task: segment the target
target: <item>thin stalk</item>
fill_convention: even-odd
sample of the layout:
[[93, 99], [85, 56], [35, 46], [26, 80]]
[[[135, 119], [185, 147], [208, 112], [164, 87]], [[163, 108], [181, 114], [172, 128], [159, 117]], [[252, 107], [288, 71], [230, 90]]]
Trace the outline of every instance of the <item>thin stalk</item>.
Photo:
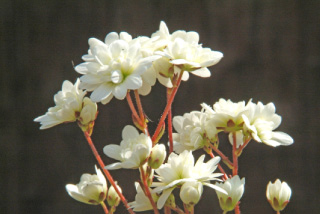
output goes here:
[[105, 169], [105, 165], [102, 160], [94, 145], [92, 140], [88, 132], [84, 132], [84, 135], [95, 157], [100, 166], [100, 167], [103, 171], [111, 185], [112, 185], [119, 196], [121, 200], [127, 209], [129, 213], [134, 214], [134, 213], [130, 207], [129, 206], [126, 199], [125, 198], [121, 192], [120, 192], [111, 175], [107, 169]]
[[136, 101], [138, 108], [139, 113], [141, 121], [144, 121], [144, 113], [141, 102], [139, 92], [138, 94], [138, 90], [134, 90], [134, 93]]
[[138, 90], [134, 90], [135, 97], [138, 108], [138, 109], [140, 116], [141, 123], [143, 123], [144, 131], [144, 133], [148, 135], [149, 137], [149, 133], [147, 124], [145, 118], [145, 116], [141, 101], [140, 96], [138, 92]]
[[128, 104], [133, 115], [133, 116], [138, 122], [140, 126], [144, 126], [142, 124], [142, 122], [139, 116], [138, 115], [138, 114], [135, 108], [130, 95], [130, 93], [128, 90], [126, 97]]
[[143, 168], [141, 165], [140, 169], [142, 180], [144, 187], [144, 192], [145, 194], [148, 198], [153, 208], [155, 214], [159, 214], [159, 212], [155, 203], [150, 192], [147, 182], [147, 179]]
[[105, 214], [109, 214], [108, 208], [107, 207], [105, 203], [103, 202], [100, 203], [105, 213]]
[[188, 209], [186, 204], [184, 202], [183, 204], [185, 212], [185, 214], [190, 214], [189, 210]]
[[183, 210], [176, 206], [177, 207], [170, 207], [171, 209], [179, 214], [185, 214]]
[[164, 122], [170, 109], [177, 91], [181, 82], [181, 78], [182, 78], [183, 71], [181, 71], [177, 81], [176, 86], [173, 87], [171, 95], [169, 99], [162, 115], [152, 138], [153, 143], [159, 134], [162, 126], [162, 125]]
[[[220, 164], [218, 164], [218, 169], [219, 169], [222, 174], [223, 172], [223, 176], [226, 181], [228, 178], [227, 174], [226, 173]], [[209, 154], [211, 158], [214, 158], [215, 157], [213, 153], [212, 154], [212, 150]]]
[[211, 144], [208, 145], [222, 158], [222, 159], [227, 162], [229, 166], [233, 167], [233, 163], [227, 158], [229, 157], [227, 157], [216, 147]]
[[[169, 146], [169, 154], [173, 152], [173, 145], [172, 128], [172, 106], [171, 106], [168, 113], [168, 119], [167, 117], [168, 126], [168, 130]], [[168, 88], [167, 91], [167, 103], [169, 99], [171, 94], [171, 89]]]
[[233, 176], [237, 175], [238, 173], [238, 161], [237, 148], [236, 141], [237, 143], [236, 138], [236, 133], [234, 132], [232, 133], [233, 141], [233, 152], [232, 150], [233, 158]]
[[171, 214], [171, 208], [167, 206], [165, 206], [164, 209], [164, 213], [167, 214]]
[[277, 211], [277, 214], [280, 214], [280, 211]]

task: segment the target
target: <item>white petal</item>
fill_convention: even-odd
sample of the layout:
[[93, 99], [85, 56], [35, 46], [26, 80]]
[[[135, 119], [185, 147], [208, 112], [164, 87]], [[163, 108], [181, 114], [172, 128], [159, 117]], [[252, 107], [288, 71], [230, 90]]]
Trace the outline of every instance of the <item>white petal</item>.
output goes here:
[[174, 188], [172, 188], [164, 190], [162, 194], [159, 198], [157, 202], [157, 207], [158, 209], [162, 209], [162, 208], [164, 205], [166, 201], [170, 195]]
[[118, 160], [121, 160], [120, 151], [121, 153], [121, 147], [119, 145], [112, 144], [105, 146], [103, 149], [104, 154], [111, 158]]
[[191, 72], [191, 73], [200, 77], [207, 78], [205, 77], [209, 77], [211, 76], [211, 72], [206, 68], [200, 68], [202, 69], [198, 69], [196, 70]]
[[105, 84], [101, 84], [99, 87], [94, 90], [90, 97], [93, 102], [99, 102], [104, 99], [105, 99], [111, 94], [112, 90], [112, 89], [109, 85]]

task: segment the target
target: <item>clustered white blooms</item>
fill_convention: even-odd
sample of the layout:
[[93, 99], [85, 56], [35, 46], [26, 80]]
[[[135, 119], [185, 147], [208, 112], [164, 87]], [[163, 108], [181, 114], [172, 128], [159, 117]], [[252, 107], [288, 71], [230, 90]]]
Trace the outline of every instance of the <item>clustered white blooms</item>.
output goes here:
[[186, 113], [182, 116], [175, 116], [173, 119], [173, 126], [178, 133], [173, 133], [174, 152], [180, 153], [184, 151], [184, 150], [188, 150], [193, 151], [202, 148], [206, 145], [207, 141], [204, 135], [208, 132], [213, 138], [217, 132], [214, 127], [207, 132], [206, 127], [207, 115], [202, 112], [197, 111], [193, 111], [189, 113]]
[[[180, 188], [180, 198], [185, 205], [192, 207], [199, 202], [203, 192], [203, 186], [207, 186], [215, 190], [224, 213], [235, 209], [244, 192], [245, 179], [236, 175], [230, 178], [224, 173], [224, 183], [211, 183], [211, 181], [223, 181], [219, 178], [223, 173], [214, 173], [220, 160], [219, 156], [213, 157], [205, 163], [205, 155], [201, 155], [196, 163], [192, 151], [203, 149], [209, 153], [218, 146], [218, 133], [223, 132], [227, 133], [231, 144], [236, 143], [236, 148], [240, 150], [240, 146], [252, 139], [256, 141], [273, 147], [292, 144], [293, 140], [288, 134], [274, 130], [278, 128], [281, 122], [281, 116], [275, 113], [275, 107], [273, 103], [265, 105], [261, 102], [253, 103], [250, 99], [247, 104], [243, 101], [235, 103], [221, 98], [211, 107], [203, 102], [201, 111], [194, 111], [173, 118], [173, 126], [177, 133], [172, 133], [174, 150], [169, 156], [167, 162], [163, 163], [167, 156], [165, 145], [159, 143], [155, 145], [148, 133], [139, 133], [135, 127], [130, 125], [125, 126], [122, 132], [122, 140], [120, 145], [110, 144], [104, 147], [103, 152], [109, 157], [119, 161], [108, 165], [104, 168], [111, 170], [123, 168], [140, 170], [142, 183], [135, 183], [137, 193], [134, 201], [128, 204], [135, 211], [144, 211], [154, 209], [146, 194], [149, 189], [152, 198], [158, 209], [162, 209], [165, 205], [175, 209], [175, 201], [172, 193], [174, 189]], [[62, 89], [54, 97], [55, 107], [51, 107], [45, 115], [37, 117], [34, 121], [42, 123], [40, 129], [46, 129], [65, 122], [72, 122], [77, 121], [82, 130], [91, 133], [97, 114], [97, 102], [104, 104], [109, 103], [113, 97], [123, 100], [130, 90], [136, 90], [142, 95], [149, 94], [153, 85], [158, 81], [168, 89], [176, 86], [178, 76], [184, 81], [189, 80], [189, 73], [205, 78], [212, 76], [207, 67], [217, 64], [224, 55], [220, 52], [203, 47], [199, 42], [199, 34], [192, 31], [188, 32], [179, 30], [170, 34], [165, 22], [161, 22], [159, 29], [149, 37], [145, 36], [134, 38], [126, 32], [117, 33], [113, 32], [106, 35], [104, 42], [92, 37], [88, 40], [89, 46], [88, 53], [82, 56], [84, 62], [76, 66], [75, 70], [82, 75], [74, 85], [67, 80], [63, 82]], [[112, 185], [107, 192], [107, 183], [101, 171], [96, 167], [96, 175], [85, 174], [81, 176], [80, 183], [76, 185], [70, 184], [66, 185], [66, 189], [70, 196], [79, 201], [89, 204], [103, 204], [106, 199], [113, 212], [120, 202], [120, 198]], [[269, 183], [266, 194], [269, 202], [276, 211], [284, 210], [291, 196], [291, 189], [286, 183], [276, 179], [275, 184]], [[90, 98], [84, 96], [88, 92], [92, 92]], [[159, 181], [153, 182], [154, 176]], [[230, 169], [236, 166], [229, 164]], [[116, 184], [121, 193], [121, 188]], [[239, 154], [233, 153], [234, 157]]]
[[[157, 202], [157, 206], [160, 210], [163, 207], [166, 201], [174, 189], [180, 185], [182, 185], [187, 182], [193, 182], [194, 186], [196, 181], [199, 185], [204, 185], [212, 188], [226, 193], [224, 190], [215, 185], [210, 183], [210, 181], [219, 181], [218, 177], [222, 175], [221, 173], [212, 173], [216, 170], [218, 162], [220, 161], [220, 157], [216, 157], [210, 160], [206, 163], [204, 163], [204, 154], [199, 158], [195, 164], [192, 152], [186, 150], [178, 155], [174, 153], [170, 154], [167, 162], [154, 171], [159, 175], [154, 176], [160, 181], [158, 182], [153, 182], [152, 186], [156, 188], [152, 191], [158, 193], [162, 192], [162, 193]], [[199, 187], [195, 188], [199, 190]]]
[[233, 210], [242, 196], [244, 192], [245, 178], [240, 179], [238, 175], [236, 175], [231, 178], [227, 179], [224, 183], [217, 183], [216, 185], [220, 187], [225, 190], [228, 194], [225, 194], [219, 191], [216, 191], [219, 200], [220, 206], [225, 212]]
[[95, 165], [95, 169], [97, 174], [92, 175], [88, 174], [83, 174], [80, 179], [80, 183], [76, 185], [72, 184], [68, 184], [66, 185], [66, 189], [69, 195], [76, 200], [85, 203], [95, 205], [97, 205], [104, 201], [107, 195], [107, 185], [106, 180], [100, 169], [98, 169]]
[[123, 168], [132, 169], [140, 167], [143, 164], [150, 154], [152, 147], [152, 141], [150, 137], [142, 133], [140, 135], [136, 128], [130, 125], [128, 125], [123, 128], [122, 135], [123, 140], [121, 141], [120, 146], [115, 144], [111, 144], [104, 147], [103, 151], [107, 156], [120, 161], [106, 166], [106, 169], [118, 169]]
[[272, 207], [275, 211], [282, 211], [287, 205], [288, 204], [291, 197], [292, 192], [290, 187], [289, 186], [286, 182], [282, 182], [278, 179], [273, 183], [269, 182], [267, 186], [266, 195], [268, 201]]
[[57, 93], [54, 97], [54, 101], [56, 106], [49, 108], [47, 113], [34, 119], [35, 122], [40, 122], [41, 126], [40, 129], [45, 129], [50, 128], [56, 125], [67, 122], [73, 122], [77, 120], [80, 124], [85, 126], [89, 124], [95, 120], [97, 112], [97, 107], [96, 103], [92, 102], [88, 97], [84, 97], [86, 92], [80, 89], [79, 88], [80, 81], [78, 78], [74, 85], [68, 80], [64, 81], [62, 85], [62, 90]]

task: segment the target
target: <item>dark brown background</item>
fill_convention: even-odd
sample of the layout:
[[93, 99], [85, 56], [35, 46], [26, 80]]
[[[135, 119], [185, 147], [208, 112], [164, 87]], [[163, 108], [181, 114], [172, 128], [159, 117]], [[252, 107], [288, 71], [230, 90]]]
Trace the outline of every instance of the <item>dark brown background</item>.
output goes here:
[[[288, 182], [293, 191], [291, 202], [283, 213], [319, 213], [319, 127], [319, 98], [318, 93], [320, 58], [320, 39], [319, 22], [320, 0], [259, 0], [175, 1], [169, 0], [137, 1], [71, 1], [1, 0], [0, 5], [0, 44], [1, 100], [0, 153], [1, 157], [0, 186], [0, 213], [102, 213], [101, 207], [82, 204], [71, 199], [65, 191], [65, 183], [78, 183], [81, 173], [93, 173], [95, 161], [79, 128], [74, 124], [61, 125], [44, 131], [39, 131], [39, 124], [32, 122], [34, 118], [45, 113], [49, 107], [53, 106], [53, 95], [60, 90], [63, 80], [67, 79], [73, 82], [79, 75], [72, 69], [72, 60], [76, 65], [82, 62], [81, 57], [88, 49], [87, 38], [92, 37], [102, 39], [111, 31], [127, 31], [135, 37], [141, 35], [149, 36], [158, 29], [160, 20], [165, 20], [171, 32], [180, 29], [199, 32], [201, 41], [204, 46], [223, 52], [225, 57], [219, 64], [211, 68], [213, 74], [211, 78], [203, 79], [193, 76], [180, 87], [174, 106], [174, 115], [179, 115], [194, 110], [200, 110], [199, 104], [203, 102], [212, 104], [222, 97], [236, 102], [253, 98], [254, 102], [261, 101], [265, 103], [274, 102], [283, 120], [280, 130], [290, 134], [296, 140], [292, 146], [273, 148], [253, 142], [249, 144], [240, 159], [240, 175], [246, 178], [246, 188], [242, 203], [242, 213], [274, 213], [265, 198], [265, 189], [269, 180], [279, 178]], [[121, 142], [121, 131], [124, 126], [131, 123], [129, 109], [125, 101], [114, 100], [108, 105], [99, 107], [100, 113], [93, 136], [100, 153], [105, 144]], [[150, 124], [152, 130], [164, 106], [164, 88], [158, 84], [150, 95], [143, 98], [146, 113], [154, 122]], [[134, 199], [133, 182], [138, 176], [133, 170], [118, 170], [113, 173], [115, 179], [119, 181], [130, 202]], [[221, 213], [214, 191], [205, 187], [204, 198], [196, 207], [199, 213]], [[226, 149], [230, 146], [225, 142], [221, 149]], [[119, 213], [125, 213], [122, 204], [119, 209]], [[101, 155], [108, 164], [112, 161]]]

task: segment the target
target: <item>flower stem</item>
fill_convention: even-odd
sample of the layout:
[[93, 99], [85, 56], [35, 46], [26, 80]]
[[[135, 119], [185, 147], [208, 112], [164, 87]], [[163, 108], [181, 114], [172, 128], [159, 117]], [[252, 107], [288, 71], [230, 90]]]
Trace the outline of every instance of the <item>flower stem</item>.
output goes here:
[[[169, 154], [173, 152], [173, 145], [172, 128], [172, 107], [170, 107], [168, 114], [168, 120], [167, 118], [168, 126], [168, 130], [169, 146]], [[167, 91], [167, 103], [169, 99], [171, 94], [171, 89], [168, 88]]]
[[232, 133], [233, 141], [233, 152], [232, 150], [233, 158], [233, 176], [237, 175], [238, 173], [238, 156], [236, 152], [237, 152], [236, 137], [236, 133], [234, 132]]
[[185, 212], [185, 214], [190, 214], [190, 213], [186, 204], [184, 202], [183, 204]]
[[152, 139], [153, 143], [159, 134], [162, 126], [162, 125], [164, 122], [170, 109], [177, 91], [181, 82], [183, 71], [181, 71], [177, 81], [175, 85], [173, 86], [171, 95], [167, 102], [167, 104], [161, 117], [157, 127], [155, 131], [153, 137], [152, 135]]
[[280, 211], [277, 211], [277, 214], [280, 214]]
[[140, 97], [138, 91], [139, 90], [134, 90], [134, 93], [136, 101], [138, 108], [139, 113], [141, 121], [144, 121], [144, 113], [141, 102]]
[[133, 116], [135, 119], [139, 124], [139, 126], [143, 127], [141, 126], [143, 126], [143, 122], [142, 121], [138, 115], [138, 114], [133, 104], [130, 94], [130, 93], [128, 90], [126, 97], [127, 101]]
[[149, 137], [149, 133], [147, 123], [145, 119], [145, 116], [142, 105], [139, 93], [138, 94], [138, 90], [134, 90], [135, 97], [138, 108], [138, 109], [140, 116], [141, 123], [143, 123], [144, 131], [144, 133], [148, 135]]
[[141, 165], [140, 170], [141, 174], [142, 182], [144, 186], [143, 188], [144, 190], [145, 195], [147, 196], [153, 208], [155, 214], [159, 214], [159, 212], [155, 203], [150, 192], [147, 182], [147, 179], [143, 168]]
[[227, 157], [216, 147], [211, 144], [208, 145], [222, 158], [222, 159], [227, 162], [227, 165], [230, 169], [233, 168], [233, 163], [227, 158], [229, 157]]
[[[223, 176], [226, 181], [228, 178], [227, 174], [226, 173], [220, 164], [218, 164], [218, 167], [221, 173], [223, 173]], [[209, 154], [211, 158], [214, 158], [215, 157], [213, 153], [212, 154], [212, 150]]]
[[170, 208], [179, 214], [185, 214], [183, 210], [176, 206], [177, 207], [170, 207]]
[[134, 214], [134, 213], [130, 207], [129, 206], [126, 199], [125, 198], [122, 194], [117, 187], [117, 186], [114, 181], [111, 175], [107, 169], [105, 169], [105, 166], [99, 154], [96, 149], [90, 136], [88, 132], [84, 132], [84, 135], [95, 157], [100, 166], [107, 178], [111, 185], [112, 185], [119, 196], [121, 200], [125, 206], [128, 210], [129, 213]]
[[103, 202], [100, 203], [105, 213], [105, 214], [109, 214], [108, 208], [107, 207], [105, 203]]
[[171, 214], [171, 208], [167, 206], [165, 206], [164, 209], [164, 213], [167, 214]]
[[[233, 156], [233, 176], [238, 175], [238, 159], [237, 148], [237, 144], [236, 133], [234, 132], [232, 133], [233, 143], [233, 148], [232, 152]], [[235, 210], [235, 214], [240, 214], [240, 203], [239, 201], [235, 207], [234, 212]]]

